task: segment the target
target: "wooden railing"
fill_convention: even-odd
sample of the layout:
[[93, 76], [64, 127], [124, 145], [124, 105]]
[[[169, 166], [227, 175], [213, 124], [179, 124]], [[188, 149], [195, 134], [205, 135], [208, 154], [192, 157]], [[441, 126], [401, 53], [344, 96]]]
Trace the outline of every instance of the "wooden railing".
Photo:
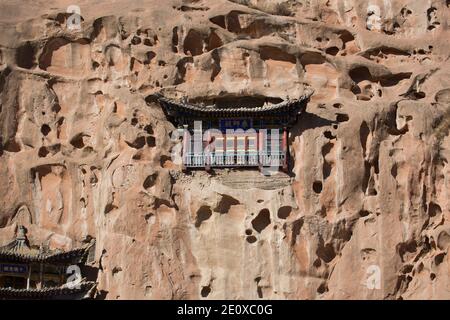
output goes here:
[[224, 152], [198, 153], [188, 153], [183, 155], [183, 163], [186, 167], [199, 168], [208, 166], [215, 167], [257, 167], [261, 165], [266, 167], [271, 166], [283, 166], [286, 158], [286, 154], [282, 152], [256, 152], [246, 151], [248, 152], [222, 153]]

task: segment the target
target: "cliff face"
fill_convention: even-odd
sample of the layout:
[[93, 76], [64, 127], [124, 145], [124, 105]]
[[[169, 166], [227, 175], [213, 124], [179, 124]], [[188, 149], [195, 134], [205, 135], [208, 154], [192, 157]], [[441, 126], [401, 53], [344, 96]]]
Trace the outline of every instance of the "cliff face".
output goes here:
[[[449, 1], [316, 0], [286, 1], [253, 0], [129, 1], [77, 1], [81, 11], [80, 28], [72, 28], [78, 18], [65, 11], [72, 4], [69, 0], [23, 1], [5, 0], [0, 3], [0, 228], [0, 245], [10, 241], [18, 225], [26, 225], [31, 241], [69, 250], [90, 237], [95, 238], [99, 297], [109, 299], [233, 299], [237, 298], [292, 299], [383, 299], [450, 298], [449, 268], [450, 224], [450, 140], [448, 133], [450, 118]], [[214, 175], [201, 171], [185, 173], [171, 160], [173, 126], [150, 95], [161, 90], [178, 90], [192, 99], [209, 99], [222, 95], [297, 97], [308, 87], [315, 90], [306, 110], [290, 133], [291, 174], [265, 177], [254, 171], [217, 170]]]

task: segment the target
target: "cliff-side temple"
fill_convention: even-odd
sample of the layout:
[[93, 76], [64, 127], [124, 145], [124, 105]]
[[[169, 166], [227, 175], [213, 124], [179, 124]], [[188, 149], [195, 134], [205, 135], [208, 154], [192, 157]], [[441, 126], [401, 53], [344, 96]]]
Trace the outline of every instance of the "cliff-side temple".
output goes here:
[[12, 242], [0, 248], [0, 299], [57, 299], [59, 300], [92, 298], [96, 287], [96, 283], [82, 278], [81, 274], [88, 257], [91, 248], [93, 248], [94, 242], [91, 242], [80, 248], [68, 251], [52, 250], [43, 247], [42, 245], [38, 247], [30, 245], [26, 235], [26, 230], [22, 225], [18, 229], [16, 237]]
[[158, 99], [163, 108], [166, 115], [183, 133], [182, 163], [184, 168], [204, 168], [209, 169], [213, 167], [266, 167], [281, 168], [286, 172], [288, 165], [288, 130], [297, 120], [299, 114], [305, 110], [309, 95], [305, 95], [297, 99], [291, 99], [283, 100], [279, 98], [259, 97], [247, 97], [214, 99], [211, 104], [199, 103], [190, 103], [185, 99], [179, 103], [162, 95], [158, 95]]

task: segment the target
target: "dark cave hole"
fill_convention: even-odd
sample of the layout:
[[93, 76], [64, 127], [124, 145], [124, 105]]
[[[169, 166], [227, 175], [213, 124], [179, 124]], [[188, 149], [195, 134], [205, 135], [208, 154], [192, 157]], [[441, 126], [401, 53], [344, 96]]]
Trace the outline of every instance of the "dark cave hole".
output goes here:
[[209, 286], [203, 286], [201, 291], [201, 295], [202, 297], [206, 297], [210, 294], [211, 290], [211, 287]]
[[270, 215], [270, 211], [267, 209], [262, 209], [255, 218], [251, 222], [254, 229], [259, 233], [261, 233], [271, 222]]
[[198, 209], [197, 214], [195, 225], [195, 227], [199, 228], [203, 221], [205, 221], [211, 217], [212, 215], [212, 211], [210, 207], [208, 206], [203, 206]]
[[313, 184], [313, 189], [315, 193], [320, 194], [322, 191], [322, 182], [320, 181], [315, 181]]
[[45, 136], [46, 136], [50, 133], [51, 129], [47, 124], [45, 124], [41, 126], [41, 133]]

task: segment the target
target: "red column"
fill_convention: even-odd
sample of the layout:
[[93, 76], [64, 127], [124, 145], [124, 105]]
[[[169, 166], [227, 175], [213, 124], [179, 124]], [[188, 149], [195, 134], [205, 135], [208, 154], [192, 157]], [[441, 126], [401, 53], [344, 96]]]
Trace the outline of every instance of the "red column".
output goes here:
[[261, 170], [262, 165], [261, 156], [262, 151], [263, 153], [264, 143], [264, 136], [262, 131], [261, 128], [258, 132], [258, 159], [260, 170]]
[[186, 157], [189, 150], [190, 137], [187, 125], [184, 125], [183, 137], [183, 141], [182, 160], [182, 169], [183, 171], [186, 170], [185, 161], [186, 161], [185, 158]]
[[282, 145], [282, 152], [284, 153], [283, 170], [285, 172], [287, 172], [288, 168], [287, 155], [287, 131], [286, 127], [283, 128]]
[[226, 130], [224, 134], [223, 132], [223, 139], [224, 137], [223, 142], [223, 165], [226, 166], [227, 156], [227, 135]]
[[223, 135], [224, 139], [223, 140], [223, 148], [224, 156], [226, 155], [227, 145], [227, 137], [225, 132]]
[[259, 153], [259, 130], [256, 134], [256, 149], [258, 155]]
[[259, 132], [256, 132], [256, 159], [258, 165], [259, 162]]
[[211, 167], [210, 159], [211, 151], [211, 137], [210, 132], [211, 131], [207, 130], [206, 137], [206, 144], [207, 142], [205, 156], [206, 156], [205, 163], [205, 167], [206, 171], [210, 171]]
[[235, 134], [233, 137], [234, 153], [234, 163], [232, 164], [237, 164], [237, 137]]

